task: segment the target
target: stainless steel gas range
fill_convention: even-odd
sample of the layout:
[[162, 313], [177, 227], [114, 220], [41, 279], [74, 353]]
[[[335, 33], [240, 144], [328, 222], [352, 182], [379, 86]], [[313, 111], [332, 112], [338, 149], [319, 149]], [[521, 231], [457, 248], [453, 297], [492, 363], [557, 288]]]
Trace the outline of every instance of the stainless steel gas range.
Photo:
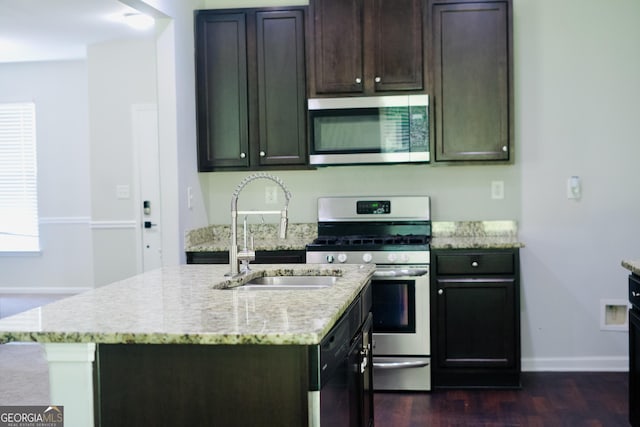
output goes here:
[[307, 263], [351, 264], [376, 263], [376, 271], [372, 280], [373, 302], [373, 338], [374, 390], [431, 390], [431, 382], [429, 303], [429, 270], [431, 229], [430, 212], [430, 198], [426, 196], [367, 196], [363, 197], [327, 197], [318, 199], [318, 238], [306, 248]]

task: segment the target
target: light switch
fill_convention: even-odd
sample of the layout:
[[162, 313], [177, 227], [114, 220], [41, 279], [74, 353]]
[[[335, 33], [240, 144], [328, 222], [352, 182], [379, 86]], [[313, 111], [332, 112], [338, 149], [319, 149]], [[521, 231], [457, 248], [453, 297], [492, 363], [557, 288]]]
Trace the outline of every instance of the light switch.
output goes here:
[[121, 184], [116, 186], [116, 195], [117, 199], [129, 199], [130, 197], [130, 186], [125, 184]]
[[581, 180], [579, 176], [570, 176], [567, 181], [567, 195], [568, 199], [581, 199]]

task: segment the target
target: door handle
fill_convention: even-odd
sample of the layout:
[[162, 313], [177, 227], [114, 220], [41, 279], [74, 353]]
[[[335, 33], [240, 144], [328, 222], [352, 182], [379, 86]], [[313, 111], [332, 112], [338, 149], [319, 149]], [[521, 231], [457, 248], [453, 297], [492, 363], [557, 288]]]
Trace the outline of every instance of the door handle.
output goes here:
[[157, 226], [157, 224], [153, 223], [150, 221], [144, 221], [144, 228], [149, 229], [155, 226]]
[[373, 364], [374, 368], [385, 369], [397, 369], [414, 368], [418, 368], [425, 367], [429, 365], [429, 361], [407, 361], [405, 362], [374, 362]]

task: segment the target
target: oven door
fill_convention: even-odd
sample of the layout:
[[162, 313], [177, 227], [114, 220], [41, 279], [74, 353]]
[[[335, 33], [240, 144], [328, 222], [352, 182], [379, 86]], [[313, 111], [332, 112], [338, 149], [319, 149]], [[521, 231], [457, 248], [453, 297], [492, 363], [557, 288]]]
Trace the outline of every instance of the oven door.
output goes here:
[[372, 282], [373, 304], [372, 310], [374, 323], [373, 330], [373, 342], [374, 390], [406, 390], [427, 391], [431, 389], [430, 338], [429, 294], [429, 271], [428, 266], [405, 268], [406, 267], [384, 268], [379, 265]]
[[430, 355], [429, 279], [429, 271], [428, 266], [413, 267], [400, 267], [386, 268], [380, 265], [372, 278], [373, 309], [373, 328], [374, 356]]

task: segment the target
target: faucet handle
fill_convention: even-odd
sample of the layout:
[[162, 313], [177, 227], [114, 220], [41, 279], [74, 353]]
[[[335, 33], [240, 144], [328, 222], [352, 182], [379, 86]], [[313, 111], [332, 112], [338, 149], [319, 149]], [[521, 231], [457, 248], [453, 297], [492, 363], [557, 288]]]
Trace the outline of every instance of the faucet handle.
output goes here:
[[238, 252], [237, 256], [240, 261], [244, 264], [248, 265], [248, 262], [255, 260], [254, 237], [252, 233], [249, 234], [250, 247], [245, 246], [243, 249]]

